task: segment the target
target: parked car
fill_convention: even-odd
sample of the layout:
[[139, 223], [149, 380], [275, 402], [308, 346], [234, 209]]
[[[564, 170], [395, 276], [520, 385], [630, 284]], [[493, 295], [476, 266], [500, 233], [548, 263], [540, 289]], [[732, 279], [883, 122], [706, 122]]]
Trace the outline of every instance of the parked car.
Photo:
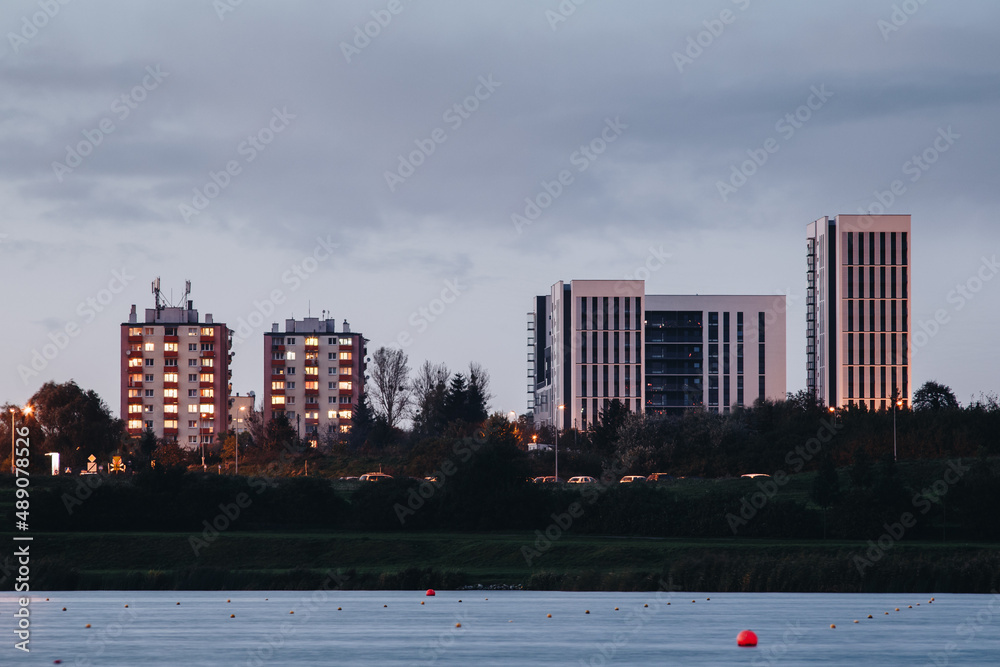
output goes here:
[[629, 475], [621, 478], [620, 483], [646, 482], [647, 477], [642, 475]]
[[359, 477], [359, 481], [364, 482], [377, 482], [384, 481], [392, 479], [392, 476], [384, 473], [365, 473]]
[[651, 473], [646, 479], [647, 482], [666, 482], [673, 481], [674, 478], [668, 473]]
[[752, 473], [746, 474], [741, 475], [741, 478], [747, 478], [752, 479], [760, 477], [770, 477], [770, 474], [758, 473]]
[[567, 483], [574, 484], [582, 484], [595, 483], [596, 481], [594, 477], [588, 476], [574, 476], [569, 479]]
[[357, 481], [359, 478], [356, 476], [344, 476], [338, 478], [338, 481]]
[[533, 479], [533, 483], [565, 483], [561, 478], [557, 478], [553, 476], [541, 476]]

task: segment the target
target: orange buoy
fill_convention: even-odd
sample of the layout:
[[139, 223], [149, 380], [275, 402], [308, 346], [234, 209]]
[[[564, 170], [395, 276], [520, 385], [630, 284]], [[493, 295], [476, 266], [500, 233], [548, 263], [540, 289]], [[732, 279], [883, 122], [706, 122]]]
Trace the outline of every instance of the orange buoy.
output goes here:
[[644, 604], [644, 608], [648, 608], [648, 604]]
[[86, 624], [85, 628], [91, 628], [91, 624], [87, 623], [89, 624]]
[[547, 613], [547, 618], [552, 618], [552, 616], [550, 612], [548, 615]]
[[235, 618], [235, 615], [233, 614], [231, 614], [230, 618]]
[[908, 605], [908, 608], [913, 608], [913, 607], [912, 605]]
[[343, 609], [340, 607], [339, 606], [337, 610], [340, 611]]
[[742, 630], [737, 637], [737, 644], [741, 647], [756, 647], [758, 642], [757, 634], [750, 630]]
[[590, 610], [586, 610], [585, 613], [586, 614], [590, 614]]
[[874, 618], [873, 617], [870, 613], [867, 618], [870, 619]]
[[899, 608], [895, 608], [895, 612], [896, 610], [897, 612], [901, 610]]
[[619, 611], [619, 608], [617, 607], [615, 607], [615, 611]]
[[456, 623], [455, 627], [457, 628], [461, 628], [462, 626], [460, 622], [458, 623]]
[[420, 604], [423, 605], [426, 603], [423, 601], [422, 600]]
[[830, 624], [830, 628], [833, 629], [837, 628], [836, 627], [836, 625], [834, 624]]
[[62, 611], [66, 611], [67, 609], [68, 608], [64, 607], [63, 606]]
[[290, 611], [289, 614], [294, 614], [294, 611]]
[[435, 590], [433, 589], [428, 589], [425, 594], [427, 596], [435, 596], [436, 594]]
[[858, 620], [854, 620], [854, 621], [852, 622], [856, 624], [860, 622]]

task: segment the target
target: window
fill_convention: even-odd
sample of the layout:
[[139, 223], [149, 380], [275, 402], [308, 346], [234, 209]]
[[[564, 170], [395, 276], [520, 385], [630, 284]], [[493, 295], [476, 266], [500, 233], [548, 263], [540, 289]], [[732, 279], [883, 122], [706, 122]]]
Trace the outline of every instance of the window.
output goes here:
[[344, 351], [346, 352], [340, 352], [338, 358], [343, 361], [348, 361], [352, 360], [352, 352], [348, 352]]
[[144, 351], [151, 352], [155, 351], [155, 343], [151, 342], [146, 342], [144, 345]]
[[187, 330], [187, 335], [190, 336], [196, 336], [198, 333], [198, 328], [194, 327], [188, 327]]
[[141, 413], [143, 410], [143, 405], [139, 404], [130, 404], [128, 407], [128, 413]]
[[169, 398], [178, 398], [178, 390], [175, 388], [170, 388], [168, 389], [164, 389], [164, 397]]
[[[295, 397], [293, 396], [288, 396], [287, 399], [287, 403], [290, 404], [294, 404], [295, 402]], [[291, 415], [294, 416], [294, 413]]]
[[214, 367], [214, 359], [210, 358], [203, 358], [202, 360], [201, 358], [201, 363], [202, 367]]
[[147, 429], [152, 429], [153, 427], [153, 422], [152, 420], [148, 420], [144, 422], [146, 430]]
[[202, 404], [198, 407], [200, 407], [200, 413], [210, 414], [214, 414], [214, 404]]
[[295, 367], [288, 367], [286, 371], [288, 375], [296, 374], [296, 370]]
[[333, 352], [329, 352], [328, 355], [328, 360], [334, 360], [337, 358], [337, 354]]
[[164, 424], [164, 429], [178, 429], [178, 421], [175, 419], [165, 419]]
[[349, 391], [352, 390], [352, 382], [348, 381], [340, 381], [338, 387], [341, 390]]
[[286, 383], [287, 389], [288, 389], [292, 390], [296, 388], [296, 383], [293, 381], [291, 381]]
[[141, 396], [141, 390], [139, 389], [129, 389], [128, 392], [128, 397], [131, 398], [136, 398]]
[[284, 390], [285, 388], [285, 383], [282, 381], [273, 381], [272, 384], [272, 390]]
[[170, 342], [164, 344], [164, 351], [169, 352], [178, 352], [178, 343]]
[[190, 359], [188, 359], [188, 366], [190, 367], [197, 366], [199, 361], [198, 359], [194, 358]]
[[272, 352], [272, 360], [278, 360], [276, 361], [284, 360], [285, 356], [286, 355], [282, 352]]
[[164, 412], [170, 414], [174, 414], [178, 413], [178, 404], [165, 404], [164, 407]]
[[305, 374], [310, 375], [319, 375], [319, 368], [316, 366], [305, 366], [304, 370]]
[[214, 382], [214, 373], [201, 373], [199, 377], [200, 382]]
[[131, 367], [139, 367], [143, 365], [143, 360], [140, 358], [133, 358], [129, 359], [128, 366]]
[[164, 373], [164, 382], [169, 383], [176, 383], [179, 381], [177, 373], [171, 373]]
[[210, 398], [214, 397], [214, 388], [205, 388], [200, 390], [200, 396], [204, 398]]
[[204, 336], [214, 336], [214, 328], [212, 327], [202, 327], [201, 330], [201, 335]]
[[188, 351], [197, 351], [198, 349], [198, 344], [196, 343], [189, 343], [188, 346]]
[[155, 331], [153, 327], [146, 327], [144, 331], [145, 335], [153, 335]]
[[190, 382], [197, 382], [198, 378], [198, 374], [191, 373], [187, 375], [189, 383]]
[[343, 404], [350, 404], [351, 402], [351, 397], [349, 396], [340, 396], [339, 398], [339, 402]]
[[198, 395], [198, 390], [196, 389], [188, 389], [187, 396], [190, 398], [196, 398]]
[[328, 382], [328, 389], [335, 389], [336, 383], [334, 382]]
[[342, 419], [351, 419], [352, 417], [352, 411], [350, 410], [341, 410], [338, 414], [339, 418]]
[[334, 366], [332, 366], [328, 368], [328, 375], [336, 375], [338, 372], [338, 368]]
[[198, 407], [200, 407], [196, 404], [188, 404], [187, 409], [188, 413], [198, 413]]
[[167, 367], [177, 367], [178, 365], [178, 361], [175, 357], [170, 359], [165, 359], [164, 362], [164, 366]]
[[305, 359], [308, 361], [314, 361], [318, 360], [319, 356], [319, 352], [306, 352], [305, 355]]
[[285, 354], [285, 359], [288, 360], [295, 360], [296, 358], [296, 353], [293, 351], [287, 351]]
[[198, 442], [198, 437], [195, 435], [189, 435], [188, 438], [188, 443], [191, 444], [197, 444]]
[[339, 338], [339, 341], [338, 341], [340, 345], [352, 345], [352, 339], [350, 338]]
[[138, 336], [142, 336], [142, 327], [130, 327], [128, 333], [129, 337]]
[[336, 344], [336, 339], [334, 338], [328, 338], [328, 345], [332, 345]]
[[200, 346], [200, 350], [204, 352], [205, 351], [214, 351], [214, 343], [202, 343]]
[[336, 416], [336, 411], [334, 410], [328, 410], [328, 419], [334, 419]]
[[295, 343], [295, 338], [293, 337], [289, 337], [286, 342], [288, 346], [289, 345], [294, 345]]
[[142, 419], [129, 419], [128, 422], [128, 429], [142, 429]]
[[306, 337], [304, 342], [306, 346], [319, 346], [319, 341], [318, 337]]
[[306, 381], [305, 384], [305, 389], [308, 390], [318, 390], [318, 382], [316, 381]]
[[153, 374], [145, 374], [144, 377], [144, 381], [147, 382], [153, 382], [154, 378]]
[[154, 366], [155, 364], [155, 360], [150, 358], [146, 358], [145, 360], [144, 358], [144, 365], [147, 366]]
[[190, 428], [197, 428], [198, 424], [197, 420], [188, 420], [187, 424], [189, 429]]

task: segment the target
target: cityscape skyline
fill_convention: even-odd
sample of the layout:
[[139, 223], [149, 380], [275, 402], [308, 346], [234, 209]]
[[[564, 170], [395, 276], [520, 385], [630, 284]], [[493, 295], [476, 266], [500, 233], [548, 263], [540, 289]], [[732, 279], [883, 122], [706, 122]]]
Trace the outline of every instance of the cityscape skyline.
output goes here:
[[233, 6], [222, 12], [201, 2], [62, 5], [36, 27], [37, 1], [15, 0], [0, 21], [0, 170], [0, 270], [7, 353], [0, 364], [0, 400], [21, 404], [45, 382], [74, 380], [117, 406], [118, 330], [133, 305], [150, 306], [149, 280], [161, 275], [166, 299], [178, 298], [189, 279], [197, 306], [234, 330], [233, 392], [263, 394], [260, 340], [273, 322], [326, 315], [365, 333], [369, 346], [401, 345], [415, 368], [426, 359], [459, 371], [475, 360], [491, 372], [494, 410], [525, 412], [524, 315], [538, 290], [566, 277], [612, 280], [645, 279], [647, 294], [783, 294], [788, 302], [786, 389], [806, 388], [806, 290], [802, 227], [823, 215], [911, 214], [914, 245], [912, 389], [931, 379], [950, 385], [963, 404], [981, 392], [995, 392], [1000, 352], [986, 344], [1000, 323], [996, 228], [1000, 45], [993, 34], [1000, 7], [978, 1], [920, 5], [915, 13], [894, 17], [893, 3], [846, 2], [828, 6], [749, 2], [581, 4], [564, 16], [558, 2], [515, 1], [499, 6], [401, 4], [386, 20], [386, 2]]

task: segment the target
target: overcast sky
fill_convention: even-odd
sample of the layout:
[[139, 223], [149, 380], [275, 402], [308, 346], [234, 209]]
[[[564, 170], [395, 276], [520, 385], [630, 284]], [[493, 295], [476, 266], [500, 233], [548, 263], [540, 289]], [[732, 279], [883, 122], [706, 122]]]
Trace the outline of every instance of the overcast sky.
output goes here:
[[[647, 293], [788, 294], [788, 391], [805, 387], [805, 224], [821, 216], [867, 210], [883, 191], [886, 212], [913, 215], [913, 323], [941, 320], [913, 357], [914, 387], [931, 378], [952, 386], [961, 402], [998, 388], [1000, 284], [991, 261], [999, 251], [1000, 4], [984, 0], [843, 0], [832, 2], [572, 0], [280, 2], [257, 1], [81, 2], [5, 0], [0, 23], [0, 253], [5, 353], [0, 361], [0, 401], [24, 402], [45, 380], [75, 381], [96, 391], [118, 412], [119, 324], [152, 304], [150, 282], [160, 275], [166, 298], [178, 300], [189, 278], [195, 307], [236, 329], [243, 319], [254, 333], [235, 349], [233, 390], [263, 392], [262, 336], [272, 322], [327, 311], [370, 339], [369, 350], [403, 341], [413, 367], [427, 359], [459, 369], [475, 359], [492, 371], [495, 410], [524, 412], [526, 402], [525, 319], [533, 298], [558, 280], [632, 277], [650, 261]], [[970, 281], [967, 297], [952, 291]]]

